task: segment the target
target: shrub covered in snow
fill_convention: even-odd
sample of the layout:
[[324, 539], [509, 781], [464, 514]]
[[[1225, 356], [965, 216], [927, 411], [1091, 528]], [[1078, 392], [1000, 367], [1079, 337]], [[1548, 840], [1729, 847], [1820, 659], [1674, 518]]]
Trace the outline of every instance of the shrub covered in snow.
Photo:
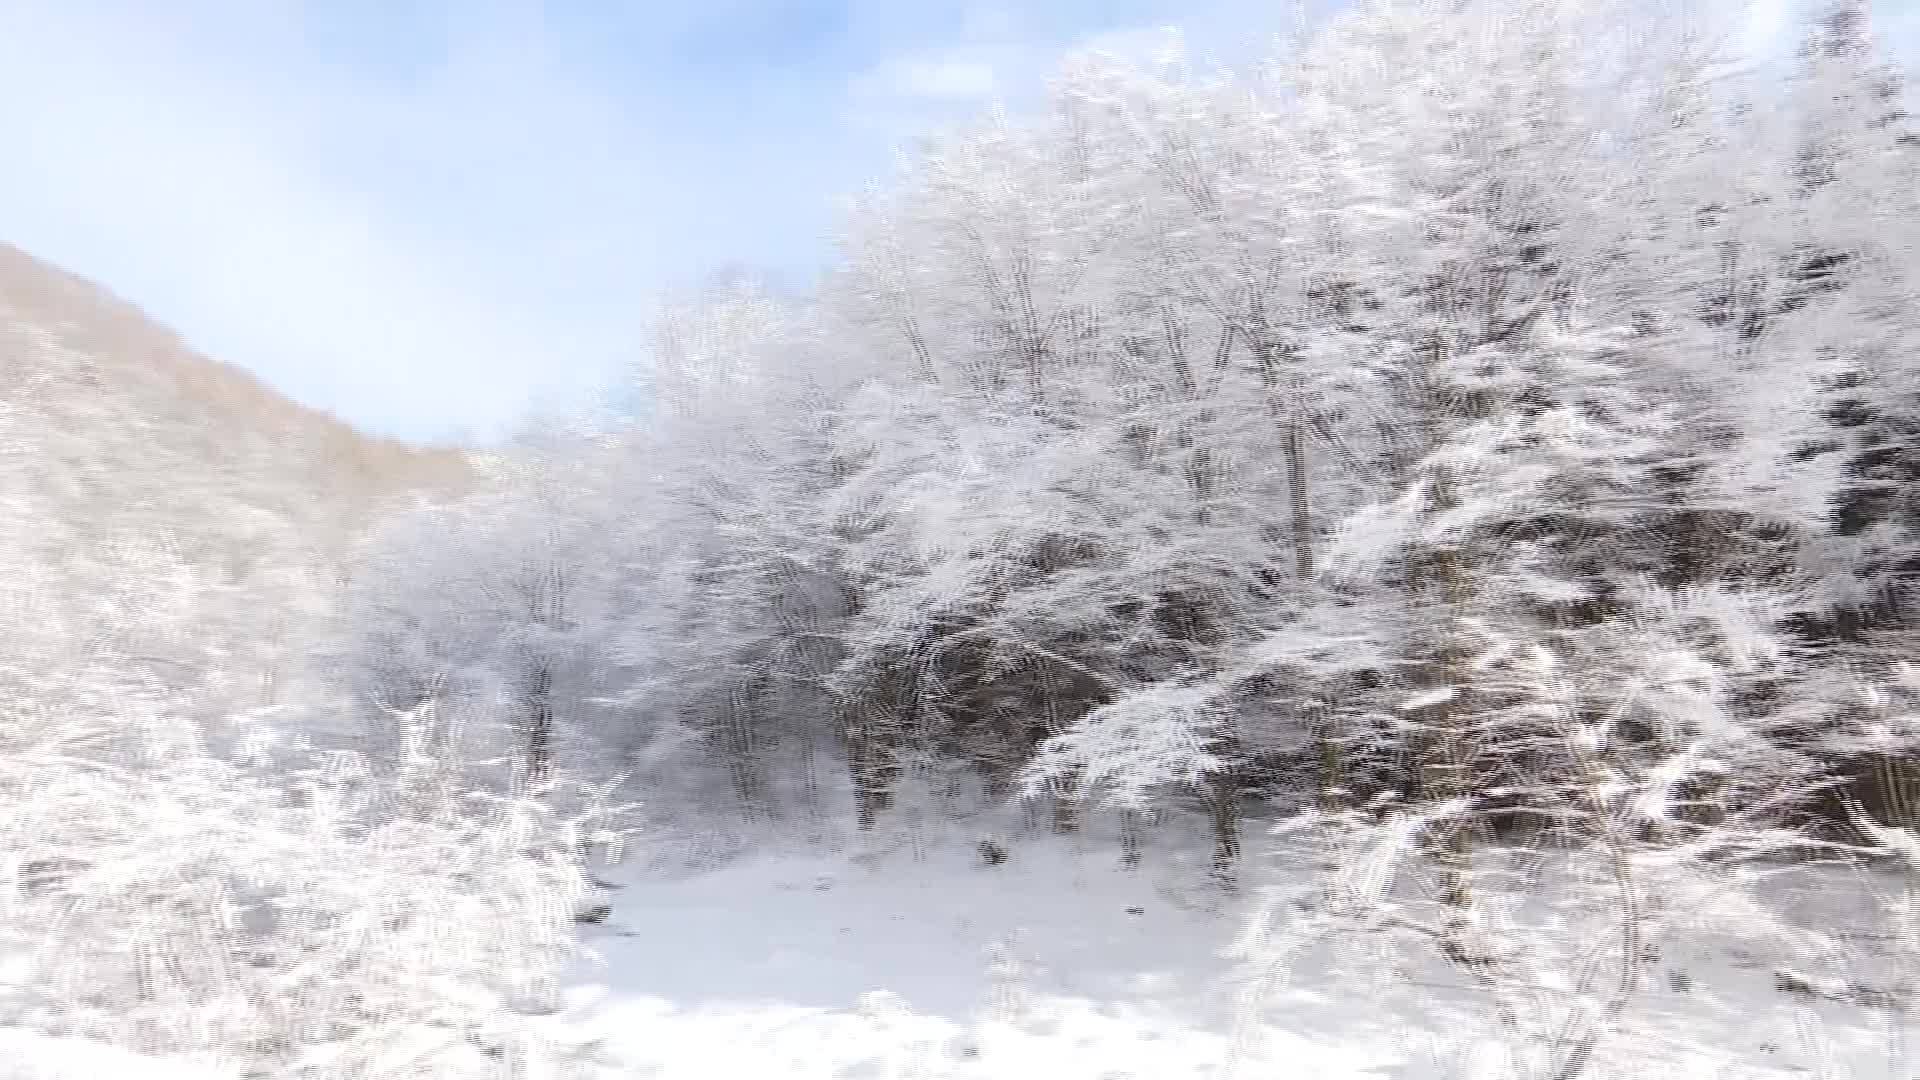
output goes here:
[[[595, 806], [563, 817], [542, 800], [469, 791], [456, 768], [410, 752], [396, 774], [379, 778], [354, 754], [312, 755], [288, 770], [222, 761], [202, 752], [192, 731], [154, 702], [140, 715], [123, 708], [111, 723], [71, 714], [0, 755], [0, 950], [11, 968], [0, 988], [0, 1021], [268, 1077], [489, 1077], [519, 1075], [556, 1052], [538, 1032], [539, 1015], [556, 1010], [560, 968], [574, 950], [574, 914], [588, 887], [579, 858], [601, 813]], [[409, 731], [425, 726], [417, 715], [400, 718]]]

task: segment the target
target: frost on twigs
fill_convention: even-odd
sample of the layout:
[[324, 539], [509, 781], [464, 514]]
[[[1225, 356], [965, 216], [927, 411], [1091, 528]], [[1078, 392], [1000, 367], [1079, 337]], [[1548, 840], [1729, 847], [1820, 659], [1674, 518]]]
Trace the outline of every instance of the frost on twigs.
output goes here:
[[1029, 769], [1030, 785], [1036, 789], [1076, 775], [1086, 791], [1100, 792], [1122, 806], [1145, 806], [1152, 791], [1163, 785], [1192, 785], [1223, 766], [1209, 746], [1224, 733], [1225, 721], [1217, 686], [1158, 685], [1127, 693], [1093, 710], [1070, 729], [1041, 747]]
[[189, 741], [162, 737], [178, 726], [157, 711], [121, 716], [137, 759], [122, 764], [67, 753], [56, 741], [0, 755], [0, 798], [10, 809], [0, 825], [0, 952], [27, 957], [31, 977], [12, 980], [0, 1000], [5, 1022], [100, 1040], [144, 1053], [181, 1056], [288, 1077], [502, 1076], [503, 1063], [555, 1055], [538, 1017], [556, 1008], [560, 967], [574, 953], [572, 911], [588, 889], [576, 853], [581, 827], [595, 827], [593, 807], [568, 821], [540, 802], [467, 790], [446, 764], [412, 755], [393, 776], [377, 780], [357, 756], [336, 753], [280, 776], [259, 775], [194, 752]]
[[[1424, 1001], [1422, 986], [1461, 984], [1472, 989], [1483, 1038], [1493, 1040], [1514, 1076], [1571, 1078], [1619, 1049], [1628, 1033], [1640, 1030], [1660, 951], [1676, 941], [1731, 937], [1801, 964], [1832, 954], [1835, 944], [1819, 927], [1797, 926], [1768, 900], [1770, 880], [1795, 864], [1845, 852], [1804, 830], [1792, 809], [1816, 796], [1827, 783], [1819, 766], [1789, 749], [1789, 719], [1754, 711], [1737, 696], [1741, 681], [1785, 662], [1765, 599], [1700, 589], [1676, 595], [1645, 587], [1614, 627], [1546, 645], [1523, 646], [1508, 633], [1483, 625], [1484, 654], [1470, 665], [1483, 704], [1462, 731], [1488, 760], [1527, 763], [1510, 784], [1448, 799], [1406, 806], [1390, 795], [1342, 813], [1312, 812], [1291, 820], [1280, 832], [1284, 849], [1303, 848], [1319, 876], [1269, 893], [1243, 941], [1249, 1010], [1254, 1014], [1285, 992], [1291, 974], [1311, 955], [1352, 975], [1388, 964], [1410, 973], [1385, 984], [1407, 1000]], [[1524, 843], [1496, 840], [1490, 825], [1495, 807], [1533, 815], [1546, 823]], [[1463, 836], [1473, 842], [1436, 851], [1429, 838]], [[1424, 705], [1444, 696], [1429, 692], [1413, 700]]]

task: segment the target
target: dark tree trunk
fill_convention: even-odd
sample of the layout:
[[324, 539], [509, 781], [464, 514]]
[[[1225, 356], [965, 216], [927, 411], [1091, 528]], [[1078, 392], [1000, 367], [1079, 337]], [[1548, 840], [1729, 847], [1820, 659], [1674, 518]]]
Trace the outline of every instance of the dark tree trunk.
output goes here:
[[736, 798], [744, 815], [751, 820], [770, 812], [761, 768], [759, 738], [755, 697], [750, 686], [737, 685], [728, 689], [721, 719], [723, 748]]
[[1230, 888], [1236, 885], [1237, 867], [1241, 852], [1241, 842], [1239, 824], [1241, 788], [1237, 774], [1232, 769], [1224, 769], [1208, 777], [1206, 799], [1214, 837], [1212, 873], [1221, 885]]
[[[1471, 555], [1457, 542], [1442, 542], [1410, 554], [1407, 566], [1408, 599], [1424, 639], [1415, 642], [1414, 682], [1417, 690], [1453, 690], [1452, 696], [1413, 713], [1415, 740], [1412, 756], [1418, 799], [1438, 802], [1471, 794], [1473, 783], [1467, 725], [1467, 646], [1461, 635], [1463, 613], [1472, 598]], [[1464, 908], [1469, 901], [1466, 882], [1471, 854], [1471, 831], [1461, 822], [1447, 822], [1434, 829], [1427, 838], [1427, 850], [1439, 869], [1441, 894], [1446, 903]], [[1436, 335], [1424, 351], [1430, 368], [1419, 376], [1427, 447], [1439, 445], [1442, 415], [1449, 411], [1432, 388], [1431, 375], [1444, 358], [1445, 344]], [[1458, 506], [1459, 495], [1450, 473], [1442, 466], [1433, 475], [1426, 513], [1439, 516]], [[1467, 402], [1466, 411], [1477, 412], [1477, 403]]]
[[1142, 843], [1139, 811], [1129, 808], [1121, 808], [1120, 813], [1120, 835], [1123, 863], [1128, 869], [1135, 868], [1140, 864], [1142, 856]]
[[529, 676], [524, 700], [526, 731], [526, 767], [529, 786], [536, 791], [543, 788], [550, 779], [554, 715], [552, 705], [552, 674], [545, 662], [536, 662]]
[[862, 831], [870, 831], [891, 804], [890, 787], [893, 770], [883, 732], [873, 709], [863, 703], [849, 706], [843, 719], [843, 729], [846, 733], [849, 773], [853, 788], [858, 828]]

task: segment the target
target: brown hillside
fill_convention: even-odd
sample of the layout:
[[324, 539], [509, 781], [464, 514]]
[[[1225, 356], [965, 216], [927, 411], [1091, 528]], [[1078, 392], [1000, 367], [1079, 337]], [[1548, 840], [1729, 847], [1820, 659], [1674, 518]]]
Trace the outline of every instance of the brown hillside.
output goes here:
[[6, 244], [0, 242], [0, 332], [7, 335], [0, 352], [0, 394], [52, 366], [45, 351], [49, 346], [93, 361], [109, 393], [122, 390], [139, 411], [193, 422], [204, 453], [223, 458], [242, 448], [263, 452], [269, 460], [259, 462], [328, 504], [358, 504], [410, 489], [446, 489], [462, 485], [468, 473], [463, 455], [453, 450], [417, 448], [395, 440], [366, 436], [328, 414], [289, 401], [249, 373], [196, 352], [175, 333], [97, 285]]
[[244, 372], [201, 356], [168, 330], [97, 286], [0, 243], [0, 607], [13, 616], [0, 627], [0, 700], [61, 700], [92, 701], [103, 676], [199, 703], [207, 719], [278, 702], [329, 632], [332, 586], [347, 566], [352, 544], [391, 497], [458, 490], [469, 470], [462, 454], [365, 437], [335, 418], [292, 403]]

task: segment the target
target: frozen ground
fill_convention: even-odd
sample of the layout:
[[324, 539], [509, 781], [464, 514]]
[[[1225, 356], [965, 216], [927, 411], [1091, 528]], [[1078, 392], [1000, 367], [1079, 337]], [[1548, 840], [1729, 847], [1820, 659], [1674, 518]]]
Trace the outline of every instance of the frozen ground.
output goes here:
[[[1127, 873], [1109, 848], [1090, 851], [1051, 837], [1014, 846], [1009, 861], [989, 868], [961, 835], [864, 860], [828, 855], [749, 856], [717, 870], [668, 880], [628, 879], [608, 932], [594, 939], [608, 991], [602, 1016], [609, 1054], [646, 1076], [1122, 1078], [1222, 1075], [1227, 1061], [1231, 1011], [1221, 953], [1233, 924], [1212, 911], [1192, 866], [1163, 866]], [[1300, 1037], [1281, 1050], [1309, 1075], [1361, 1075], [1388, 1060], [1376, 1050]]]
[[[588, 940], [598, 958], [580, 965], [571, 978], [566, 1042], [594, 1044], [601, 1075], [666, 1080], [932, 1080], [943, 1077], [1018, 1080], [1177, 1080], [1189, 1077], [1432, 1080], [1498, 1075], [1468, 992], [1420, 971], [1397, 993], [1342, 973], [1310, 974], [1264, 1009], [1259, 1025], [1236, 1029], [1230, 945], [1245, 914], [1205, 885], [1198, 838], [1161, 835], [1138, 870], [1124, 870], [1111, 843], [1043, 835], [1013, 843], [1008, 861], [988, 867], [965, 830], [949, 829], [864, 855], [790, 841], [691, 860], [657, 852], [612, 870], [614, 913]], [[1920, 1071], [1900, 1059], [1884, 1010], [1779, 991], [1772, 964], [1737, 942], [1702, 937], [1666, 950], [1631, 1041], [1615, 1041], [1585, 1075], [1594, 1078], [1850, 1077], [1912, 1080]], [[109, 1077], [209, 1080], [215, 1075], [127, 1057], [97, 1046], [0, 1029], [0, 1080], [87, 1080]], [[1829, 883], [1804, 890], [1805, 902], [1846, 919]]]
[[[612, 1074], [665, 1078], [1039, 1078], [1043, 1080], [1154, 1080], [1190, 1077], [1429, 1079], [1496, 1071], [1466, 991], [1431, 985], [1389, 997], [1334, 976], [1304, 979], [1265, 1010], [1258, 1026], [1235, 1028], [1229, 948], [1243, 913], [1202, 886], [1203, 868], [1173, 854], [1190, 843], [1150, 850], [1146, 866], [1127, 872], [1112, 847], [1053, 836], [1020, 842], [1004, 864], [988, 867], [961, 833], [862, 858], [826, 853], [745, 855], [717, 868], [685, 875], [629, 868], [611, 922], [592, 942], [603, 963], [579, 975], [600, 996], [594, 1021]], [[1732, 942], [1708, 940], [1671, 949], [1638, 1017], [1640, 1037], [1608, 1048], [1587, 1075], [1595, 1077], [1911, 1077], [1920, 1074], [1891, 1058], [1883, 1012], [1779, 991], [1771, 965]]]

